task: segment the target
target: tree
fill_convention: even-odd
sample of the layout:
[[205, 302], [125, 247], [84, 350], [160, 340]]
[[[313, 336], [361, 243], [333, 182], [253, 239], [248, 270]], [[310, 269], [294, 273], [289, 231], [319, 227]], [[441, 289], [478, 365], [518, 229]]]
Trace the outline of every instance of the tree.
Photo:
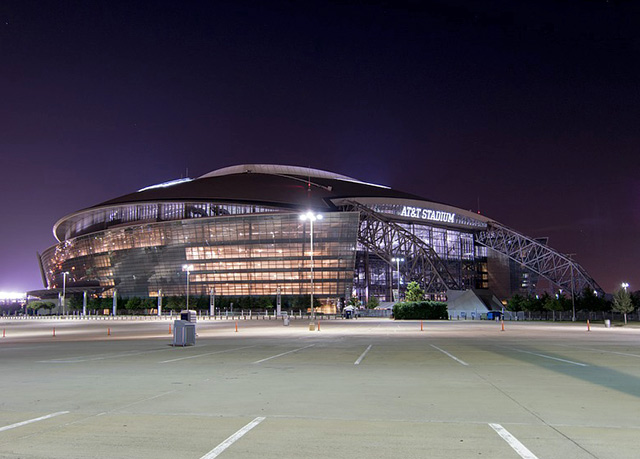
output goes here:
[[413, 281], [408, 284], [406, 293], [405, 298], [407, 302], [415, 302], [424, 300], [425, 295], [423, 290], [422, 290], [417, 282]]
[[138, 311], [138, 310], [142, 309], [142, 303], [141, 298], [137, 297], [131, 297], [126, 301], [125, 305], [125, 309], [130, 312]]
[[356, 308], [359, 308], [361, 304], [360, 300], [355, 296], [351, 297], [348, 303], [349, 306], [352, 306]]
[[83, 299], [82, 295], [76, 295], [69, 295], [68, 298], [68, 306], [69, 310], [81, 310], [83, 306]]
[[604, 297], [603, 295], [599, 295], [590, 288], [586, 287], [581, 293], [580, 295], [576, 300], [576, 307], [581, 310], [585, 311], [594, 312], [602, 312], [607, 311], [610, 307], [610, 305]]
[[258, 306], [258, 307], [264, 310], [274, 309], [273, 308], [273, 300], [271, 297], [267, 296], [260, 296], [257, 302]]
[[556, 311], [563, 311], [563, 305], [560, 299], [561, 297], [564, 298], [562, 295], [558, 295], [554, 296], [548, 295], [545, 299], [543, 305], [544, 309], [548, 311], [552, 311], [553, 317], [553, 321], [555, 321], [555, 315]]
[[631, 295], [630, 295], [625, 288], [621, 288], [614, 294], [613, 301], [612, 309], [617, 312], [624, 314], [624, 321], [627, 325], [627, 314], [633, 312], [634, 308], [635, 309], [631, 299]]
[[95, 297], [92, 297], [88, 299], [87, 306], [89, 310], [97, 311], [101, 309], [102, 309], [102, 299], [99, 297], [93, 298]]
[[507, 306], [510, 311], [516, 312], [523, 311], [525, 308], [526, 298], [518, 294], [514, 294], [508, 301], [508, 302]]
[[572, 300], [568, 297], [561, 293], [554, 296], [545, 295], [543, 306], [545, 310], [552, 311], [553, 313], [553, 319], [555, 322], [555, 311], [572, 311], [573, 307]]
[[56, 306], [54, 302], [48, 301], [36, 301], [28, 304], [27, 307], [28, 310], [34, 311], [35, 314], [37, 314], [37, 311], [41, 309], [46, 309], [50, 315], [51, 310]]
[[[294, 298], [292, 303], [292, 307], [296, 309], [305, 310], [310, 310], [310, 295], [299, 295]], [[317, 297], [314, 297], [314, 308], [318, 308], [321, 307], [321, 303]]]
[[167, 296], [166, 299], [165, 307], [167, 310], [180, 311], [185, 307], [186, 301], [185, 297], [179, 296]]
[[370, 309], [374, 309], [379, 306], [380, 302], [378, 298], [375, 296], [371, 296], [367, 304], [367, 308]]

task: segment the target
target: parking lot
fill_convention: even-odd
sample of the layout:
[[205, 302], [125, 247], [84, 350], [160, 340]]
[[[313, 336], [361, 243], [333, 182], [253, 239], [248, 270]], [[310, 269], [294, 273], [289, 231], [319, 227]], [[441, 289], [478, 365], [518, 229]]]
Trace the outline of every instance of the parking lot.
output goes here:
[[305, 457], [340, 458], [636, 458], [640, 423], [640, 328], [625, 327], [604, 328], [602, 324], [560, 323], [507, 322], [503, 332], [498, 321], [395, 322], [388, 319], [333, 320], [320, 322], [320, 331], [309, 331], [307, 320], [294, 319], [288, 327], [275, 320], [239, 320], [237, 333], [234, 320], [200, 321], [196, 346], [172, 347], [169, 320], [0, 320], [0, 444], [0, 458], [241, 458], [254, 457], [283, 459]]

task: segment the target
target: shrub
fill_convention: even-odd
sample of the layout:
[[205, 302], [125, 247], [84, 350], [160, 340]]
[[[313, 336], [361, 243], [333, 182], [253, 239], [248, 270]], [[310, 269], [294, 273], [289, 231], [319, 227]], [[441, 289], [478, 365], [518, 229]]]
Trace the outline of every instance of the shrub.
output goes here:
[[430, 320], [448, 320], [448, 314], [446, 303], [433, 301], [419, 301], [417, 302], [406, 302], [394, 304], [393, 315], [395, 320], [409, 320], [413, 319]]

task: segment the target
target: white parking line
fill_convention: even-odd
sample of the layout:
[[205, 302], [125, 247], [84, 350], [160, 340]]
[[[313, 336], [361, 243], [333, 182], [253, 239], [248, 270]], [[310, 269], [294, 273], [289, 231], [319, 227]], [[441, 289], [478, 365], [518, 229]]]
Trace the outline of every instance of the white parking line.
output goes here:
[[516, 350], [516, 351], [529, 354], [534, 355], [545, 358], [563, 362], [579, 366], [585, 367], [589, 366], [586, 364], [572, 361], [555, 357], [523, 350], [517, 349], [513, 349]]
[[369, 345], [366, 349], [354, 363], [354, 365], [359, 365], [360, 363], [361, 362], [372, 347], [372, 345]]
[[247, 346], [212, 352], [190, 356], [172, 359], [159, 362], [160, 363], [168, 363], [177, 361], [190, 359], [211, 355], [234, 351], [237, 350], [249, 348], [256, 347], [256, 345], [251, 345], [253, 346]]
[[28, 424], [55, 417], [61, 415], [70, 413], [68, 411], [58, 412], [54, 413], [44, 416], [25, 421], [2, 427], [0, 427], [0, 432], [4, 431], [23, 426]]
[[166, 351], [166, 349], [156, 349], [158, 350], [144, 351], [133, 351], [115, 354], [101, 356], [88, 358], [80, 357], [73, 357], [65, 359], [57, 359], [38, 361], [38, 363], [79, 363], [91, 361], [95, 361], [118, 358], [141, 355], [159, 352]]
[[265, 420], [265, 417], [258, 417], [229, 437], [215, 448], [205, 455], [200, 458], [203, 459], [213, 459], [217, 457], [225, 450], [248, 432], [255, 427], [260, 423]]
[[312, 344], [307, 346], [290, 351], [286, 352], [273, 356], [263, 359], [253, 362], [255, 364], [261, 363], [282, 356], [292, 353], [314, 346], [314, 344]]
[[469, 364], [454, 356], [448, 352], [432, 344], [431, 345], [432, 347], [438, 350], [451, 358], [456, 361], [465, 366], [468, 366]]
[[514, 450], [521, 458], [526, 459], [539, 459], [516, 438], [511, 434], [503, 427], [499, 424], [489, 423], [489, 426], [497, 432]]
[[640, 358], [640, 355], [636, 354], [613, 351], [611, 351], [602, 349], [585, 347], [577, 346], [573, 346], [563, 345], [566, 347], [580, 349], [595, 351], [605, 353], [627, 356], [638, 358]]

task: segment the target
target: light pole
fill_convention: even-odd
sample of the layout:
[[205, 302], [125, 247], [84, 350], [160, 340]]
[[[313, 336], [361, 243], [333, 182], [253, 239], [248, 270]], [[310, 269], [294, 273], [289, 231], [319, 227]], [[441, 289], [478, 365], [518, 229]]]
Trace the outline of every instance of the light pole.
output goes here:
[[401, 300], [400, 299], [400, 278], [399, 263], [405, 261], [405, 259], [400, 257], [395, 257], [391, 259], [393, 260], [391, 261], [396, 262], [396, 267], [398, 282], [398, 290], [397, 301]]
[[193, 265], [190, 265], [186, 264], [182, 266], [182, 270], [186, 272], [186, 309], [188, 312], [189, 308], [189, 278], [190, 272], [194, 269]]
[[574, 277], [573, 266], [571, 266], [571, 290], [572, 308], [572, 312], [573, 316], [572, 317], [572, 321], [575, 322], [576, 320], [575, 303], [574, 282]]
[[630, 284], [626, 282], [623, 282], [621, 285], [621, 286], [625, 291], [626, 294], [627, 290], [630, 286]]
[[313, 240], [313, 225], [316, 220], [320, 220], [323, 218], [322, 214], [316, 214], [311, 211], [309, 211], [299, 216], [302, 221], [310, 221], [310, 285], [311, 291], [310, 295], [311, 305], [311, 318], [312, 324], [314, 324], [315, 316], [314, 304], [313, 300], [314, 294], [314, 275]]
[[62, 302], [63, 316], [66, 312], [66, 276], [70, 273], [65, 271], [65, 272], [61, 273], [63, 274], [63, 289]]

